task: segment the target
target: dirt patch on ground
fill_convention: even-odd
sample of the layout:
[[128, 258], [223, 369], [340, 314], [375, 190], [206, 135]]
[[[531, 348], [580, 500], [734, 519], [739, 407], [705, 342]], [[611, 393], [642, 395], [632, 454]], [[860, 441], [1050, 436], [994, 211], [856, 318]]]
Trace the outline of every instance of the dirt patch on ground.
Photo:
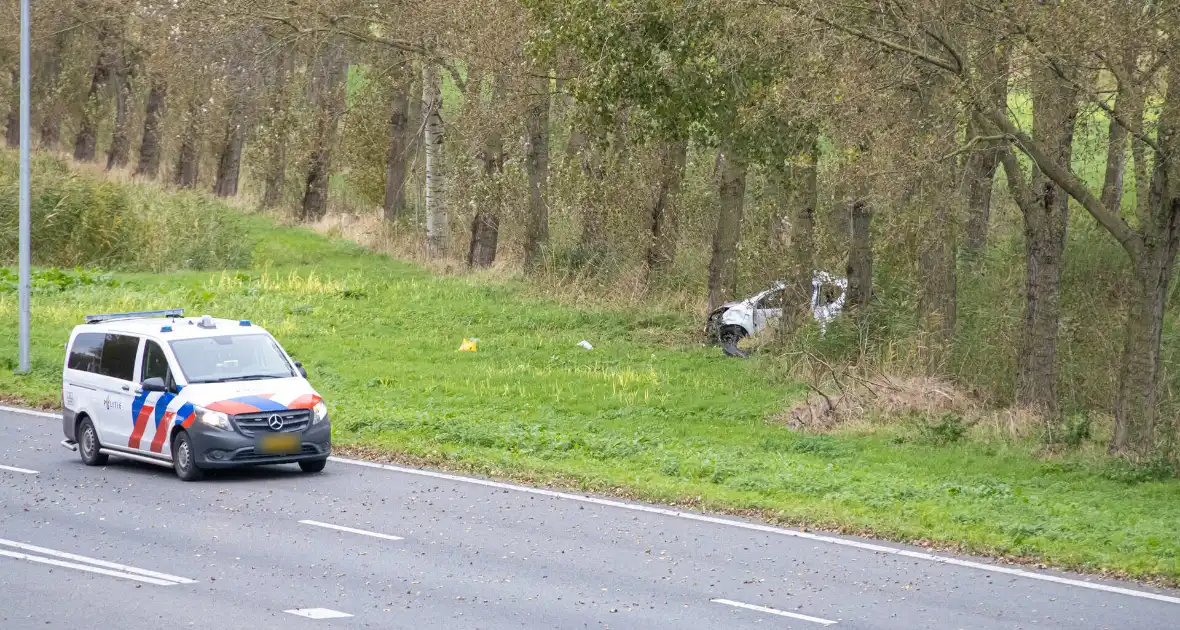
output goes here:
[[949, 413], [965, 414], [978, 408], [978, 401], [962, 390], [949, 382], [929, 377], [901, 377], [880, 375], [870, 378], [846, 375], [839, 382], [823, 388], [813, 385], [808, 396], [774, 419], [794, 430], [817, 432], [829, 431], [854, 421], [872, 417], [893, 417], [913, 414], [934, 417]]

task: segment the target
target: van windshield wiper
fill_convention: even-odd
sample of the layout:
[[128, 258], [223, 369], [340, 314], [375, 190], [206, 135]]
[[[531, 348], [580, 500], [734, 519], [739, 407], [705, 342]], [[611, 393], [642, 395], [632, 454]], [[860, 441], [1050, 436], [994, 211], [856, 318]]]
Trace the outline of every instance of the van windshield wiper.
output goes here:
[[270, 379], [285, 378], [281, 375], [265, 374], [259, 374], [253, 375], [228, 377], [198, 381], [203, 384], [222, 383], [252, 380]]

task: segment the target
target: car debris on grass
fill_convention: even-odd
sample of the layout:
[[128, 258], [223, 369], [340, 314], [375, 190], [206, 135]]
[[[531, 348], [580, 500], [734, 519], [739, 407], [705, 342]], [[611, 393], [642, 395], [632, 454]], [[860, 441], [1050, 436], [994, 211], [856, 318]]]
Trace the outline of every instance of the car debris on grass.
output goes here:
[[[744, 358], [746, 354], [737, 345], [742, 339], [756, 335], [769, 328], [782, 317], [787, 285], [779, 280], [773, 286], [746, 299], [723, 304], [709, 314], [705, 330], [710, 343], [719, 343], [726, 355]], [[810, 309], [814, 320], [819, 324], [821, 335], [825, 333], [827, 325], [842, 313], [847, 291], [847, 279], [835, 277], [826, 272], [818, 271], [813, 274]]]

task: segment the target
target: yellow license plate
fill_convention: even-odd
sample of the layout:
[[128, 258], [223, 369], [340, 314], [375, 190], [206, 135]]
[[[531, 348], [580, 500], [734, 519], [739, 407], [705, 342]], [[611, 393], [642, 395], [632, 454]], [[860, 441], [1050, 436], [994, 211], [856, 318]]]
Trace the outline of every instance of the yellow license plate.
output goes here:
[[256, 451], [261, 454], [272, 455], [279, 455], [298, 454], [301, 449], [300, 435], [292, 433], [293, 434], [284, 434], [264, 435], [259, 437], [256, 444]]

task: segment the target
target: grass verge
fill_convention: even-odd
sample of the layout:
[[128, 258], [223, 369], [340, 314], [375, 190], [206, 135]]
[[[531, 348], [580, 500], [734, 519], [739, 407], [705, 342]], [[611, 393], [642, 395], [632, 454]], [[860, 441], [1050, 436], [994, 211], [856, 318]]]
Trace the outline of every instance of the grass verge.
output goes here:
[[[33, 296], [33, 373], [17, 378], [12, 371], [16, 349], [16, 294], [0, 285], [0, 392], [11, 398], [53, 407], [59, 399], [63, 340], [85, 313], [179, 307], [190, 313], [249, 318], [270, 329], [306, 366], [331, 405], [336, 441], [349, 452], [725, 512], [756, 515], [774, 522], [861, 534], [1176, 584], [1179, 580], [1180, 480], [1160, 480], [1117, 467], [1085, 448], [1048, 460], [1035, 456], [1036, 444], [968, 438], [952, 442], [923, 439], [923, 430], [848, 431], [829, 435], [801, 435], [768, 421], [804, 392], [771, 357], [736, 362], [697, 345], [690, 332], [700, 324], [683, 315], [651, 309], [574, 308], [529, 295], [523, 286], [430, 275], [420, 268], [302, 230], [276, 227], [257, 217], [242, 217], [239, 226], [255, 245], [248, 267], [230, 272], [119, 273], [99, 281], [52, 281]], [[464, 337], [479, 337], [477, 353], [456, 352]], [[585, 338], [595, 347], [588, 351], [576, 345]]]

